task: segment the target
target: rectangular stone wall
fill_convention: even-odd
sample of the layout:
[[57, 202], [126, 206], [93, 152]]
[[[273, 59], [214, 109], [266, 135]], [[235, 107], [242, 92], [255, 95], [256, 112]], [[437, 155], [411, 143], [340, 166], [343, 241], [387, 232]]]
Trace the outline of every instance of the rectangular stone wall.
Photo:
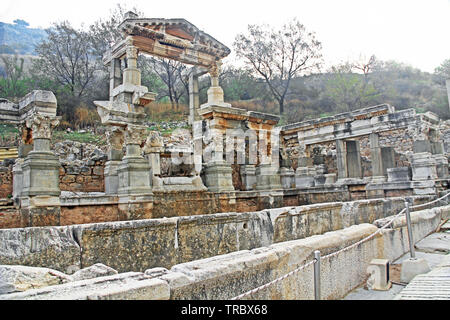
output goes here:
[[0, 199], [4, 199], [12, 196], [13, 191], [12, 174], [12, 166], [4, 167], [5, 166], [0, 166]]
[[[33, 233], [36, 228], [0, 229], [0, 243], [3, 243], [4, 251], [0, 250], [0, 264], [10, 264], [23, 260], [25, 265], [50, 267], [62, 271], [73, 263], [52, 257], [59, 252], [63, 258], [66, 250], [80, 250], [79, 267], [86, 267], [95, 263], [103, 263], [121, 272], [130, 271], [141, 271], [154, 267], [164, 267], [169, 268], [175, 264], [209, 257], [241, 250], [248, 250], [289, 240], [305, 238], [344, 228], [355, 224], [370, 223], [377, 219], [394, 214], [402, 208], [402, 198], [318, 204], [298, 207], [290, 207], [243, 213], [222, 213], [206, 215], [88, 224], [62, 227], [42, 227], [39, 234]], [[423, 203], [429, 197], [416, 197], [415, 203]], [[49, 255], [48, 261], [42, 258]]]
[[[316, 236], [278, 243], [251, 250], [245, 250], [175, 265], [169, 271], [162, 268], [148, 269], [145, 273], [129, 272], [107, 277], [86, 280], [5, 295], [2, 299], [69, 299], [83, 300], [88, 299], [134, 299], [157, 300], [163, 299], [182, 300], [227, 300], [257, 288], [255, 292], [242, 298], [263, 300], [274, 299], [314, 300], [313, 254], [316, 249], [321, 251], [320, 295], [321, 300], [340, 299], [367, 280], [367, 267], [373, 258], [387, 258], [392, 262], [408, 251], [405, 221], [400, 219], [387, 228], [373, 236], [385, 222], [379, 220], [372, 224], [365, 223]], [[419, 241], [425, 236], [436, 229], [442, 219], [447, 219], [450, 215], [450, 205], [412, 213], [413, 238]], [[281, 277], [309, 263], [309, 265], [283, 279]], [[274, 281], [278, 281], [262, 289], [260, 287]], [[365, 240], [357, 246], [351, 246], [361, 240]]]
[[91, 165], [85, 165], [81, 166], [69, 165], [62, 164], [59, 177], [61, 191], [84, 192], [105, 192], [104, 177], [104, 168], [105, 164], [104, 161], [96, 161]]

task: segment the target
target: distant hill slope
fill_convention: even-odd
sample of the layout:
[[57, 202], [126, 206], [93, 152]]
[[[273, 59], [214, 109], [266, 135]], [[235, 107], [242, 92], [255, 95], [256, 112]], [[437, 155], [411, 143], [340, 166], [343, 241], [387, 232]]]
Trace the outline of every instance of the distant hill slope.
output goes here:
[[0, 54], [11, 54], [32, 55], [36, 55], [35, 47], [41, 40], [46, 38], [47, 35], [44, 29], [36, 28], [29, 28], [29, 24], [23, 20], [17, 19], [11, 24], [0, 22]]

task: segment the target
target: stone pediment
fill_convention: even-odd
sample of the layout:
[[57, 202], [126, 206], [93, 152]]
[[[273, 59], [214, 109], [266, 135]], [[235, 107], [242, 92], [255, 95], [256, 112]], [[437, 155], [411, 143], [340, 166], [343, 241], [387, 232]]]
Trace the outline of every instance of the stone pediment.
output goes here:
[[[194, 25], [184, 19], [144, 18], [139, 18], [129, 13], [124, 21], [119, 25], [119, 29], [124, 33], [124, 38], [131, 40], [133, 45], [137, 47], [140, 52], [175, 60], [188, 64], [208, 67], [212, 65], [217, 61], [229, 55], [230, 49], [208, 34], [200, 30]], [[107, 64], [114, 58], [122, 58], [125, 54], [125, 39], [113, 46], [109, 52], [107, 52], [104, 58], [104, 63]]]

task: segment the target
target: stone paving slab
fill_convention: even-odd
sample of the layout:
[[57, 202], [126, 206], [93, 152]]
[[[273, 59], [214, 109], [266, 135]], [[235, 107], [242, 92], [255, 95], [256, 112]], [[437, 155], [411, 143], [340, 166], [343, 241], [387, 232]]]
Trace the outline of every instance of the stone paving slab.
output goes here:
[[441, 226], [441, 230], [444, 231], [450, 230], [450, 221], [449, 219], [446, 223]]
[[[450, 232], [441, 227], [441, 232], [431, 234], [415, 244], [416, 250], [416, 257], [425, 259], [432, 270], [426, 274], [416, 276], [407, 286], [396, 284], [392, 284], [391, 290], [385, 291], [381, 291], [367, 290], [363, 285], [349, 293], [343, 300], [379, 300], [412, 299], [416, 300], [425, 299], [450, 299]], [[411, 257], [409, 251], [391, 264], [400, 264]]]
[[439, 253], [444, 253], [442, 254], [450, 253], [450, 233], [442, 232], [434, 233], [428, 236], [415, 244], [416, 249], [424, 252]]
[[428, 273], [416, 276], [395, 298], [395, 300], [450, 300], [450, 255], [446, 255], [442, 263]]

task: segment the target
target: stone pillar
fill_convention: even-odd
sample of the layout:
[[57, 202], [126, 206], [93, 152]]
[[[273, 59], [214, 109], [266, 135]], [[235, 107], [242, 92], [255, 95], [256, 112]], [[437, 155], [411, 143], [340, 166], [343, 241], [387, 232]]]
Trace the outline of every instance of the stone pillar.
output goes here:
[[141, 84], [141, 71], [137, 68], [138, 48], [132, 45], [132, 37], [127, 37], [126, 41], [127, 43], [126, 52], [127, 66], [123, 72], [123, 84], [130, 84], [138, 86], [142, 85]]
[[112, 58], [110, 65], [109, 64], [110, 72], [110, 91], [109, 89], [110, 95], [110, 99], [112, 102], [113, 98], [112, 94], [114, 90], [114, 89], [121, 84], [122, 84], [122, 78], [121, 61], [120, 59], [114, 58], [113, 60]]
[[387, 174], [387, 169], [394, 168], [395, 168], [395, 152], [394, 147], [382, 147], [381, 149], [382, 165], [383, 171], [383, 175], [386, 176]]
[[314, 185], [317, 186], [322, 186], [324, 185], [326, 181], [325, 170], [325, 165], [321, 164], [322, 165], [316, 165], [315, 167], [315, 171], [316, 173], [314, 177]]
[[211, 86], [208, 90], [207, 92], [208, 100], [208, 104], [220, 105], [220, 104], [224, 103], [224, 95], [223, 90], [219, 85], [219, 77], [221, 66], [222, 63], [219, 60], [216, 64], [211, 67], [209, 71], [211, 78]]
[[59, 124], [59, 118], [52, 116], [44, 116], [36, 113], [32, 118], [26, 120], [26, 126], [32, 129], [34, 146], [32, 150], [28, 155], [23, 162], [22, 168], [23, 174], [23, 189], [21, 195], [23, 197], [45, 196], [58, 197], [58, 204], [60, 195], [59, 182], [59, 171], [60, 165], [59, 158], [50, 150], [51, 130]]
[[198, 109], [200, 105], [199, 102], [199, 95], [198, 76], [192, 73], [191, 73], [189, 77], [189, 124], [193, 125], [194, 121], [198, 121], [202, 119], [201, 118], [198, 113]]
[[208, 188], [209, 191], [216, 192], [221, 192], [234, 191], [234, 187], [232, 181], [232, 170], [231, 165], [223, 159], [223, 135], [220, 129], [214, 127], [210, 128], [211, 138], [212, 141], [206, 149], [210, 156], [206, 164], [205, 171], [205, 184]]
[[19, 130], [21, 133], [21, 138], [19, 144], [18, 153], [18, 157], [21, 158], [25, 158], [28, 154], [30, 152], [33, 150], [33, 141], [32, 130], [25, 125], [25, 123], [23, 123], [19, 125]]
[[118, 192], [119, 184], [118, 169], [123, 157], [123, 152], [122, 148], [124, 143], [124, 130], [119, 127], [110, 127], [110, 129], [106, 132], [108, 144], [108, 159], [105, 165], [104, 173], [105, 179], [105, 194], [117, 194]]
[[420, 153], [414, 153], [412, 156], [411, 166], [412, 170], [412, 181], [415, 182], [414, 187], [414, 194], [436, 194], [435, 179], [437, 179], [436, 166], [436, 161], [432, 158], [431, 153], [427, 152], [422, 152]]
[[231, 107], [231, 104], [224, 102], [224, 94], [222, 89], [219, 84], [219, 77], [221, 69], [222, 61], [218, 61], [209, 67], [208, 71], [210, 75], [211, 79], [211, 85], [207, 92], [208, 99], [207, 103], [203, 104], [200, 108], [204, 108], [212, 106], [223, 107]]
[[16, 159], [15, 163], [12, 170], [13, 178], [13, 192], [12, 197], [15, 205], [18, 206], [20, 205], [20, 198], [22, 193], [23, 187], [23, 172], [22, 168], [24, 160], [24, 158], [20, 158]]
[[240, 169], [240, 173], [244, 190], [247, 191], [254, 190], [256, 187], [256, 169], [255, 165], [249, 165], [251, 164], [247, 165], [241, 165]]
[[15, 161], [12, 172], [13, 176], [13, 192], [12, 197], [17, 206], [19, 204], [19, 199], [21, 195], [23, 188], [23, 172], [22, 167], [24, 160], [33, 149], [33, 144], [32, 133], [31, 129], [26, 126], [24, 122], [19, 125], [19, 130], [21, 133], [21, 138], [19, 143], [18, 152], [18, 157]]
[[347, 154], [346, 144], [344, 140], [339, 139], [337, 140], [336, 141], [337, 163], [338, 175], [338, 179], [344, 179], [348, 177], [347, 164], [347, 158], [346, 154]]
[[272, 152], [273, 143], [276, 142], [272, 138], [272, 132], [263, 129], [259, 130], [258, 149], [258, 155], [260, 160], [260, 164], [256, 168], [256, 173], [257, 181], [256, 190], [271, 190], [282, 189], [279, 168], [279, 160], [274, 162], [273, 155], [279, 155], [279, 150], [278, 149], [274, 152]]
[[118, 193], [121, 195], [152, 194], [151, 186], [150, 167], [148, 162], [141, 154], [141, 148], [140, 146], [144, 139], [146, 132], [146, 127], [137, 125], [129, 125], [126, 127], [125, 134], [126, 155], [122, 160], [118, 168], [118, 174], [119, 182]]
[[360, 154], [359, 141], [355, 141], [349, 140], [350, 141], [346, 141], [347, 159], [347, 169], [348, 177], [351, 178], [362, 178], [361, 161]]
[[294, 170], [290, 167], [281, 167], [280, 172], [280, 178], [283, 189], [286, 189], [295, 188], [295, 174]]
[[383, 182], [387, 179], [386, 178], [383, 171], [381, 147], [379, 145], [379, 135], [376, 133], [371, 133], [369, 136], [369, 140], [371, 152], [372, 177], [372, 182]]
[[438, 178], [441, 179], [447, 179], [448, 177], [448, 158], [442, 154], [436, 154], [432, 156], [436, 163], [436, 173]]
[[201, 121], [202, 119], [198, 112], [200, 107], [199, 96], [199, 77], [207, 73], [208, 71], [207, 69], [202, 67], [194, 66], [189, 71], [189, 124], [193, 125], [194, 121]]
[[298, 167], [296, 170], [295, 175], [295, 182], [296, 188], [302, 189], [303, 188], [313, 187], [314, 185], [315, 168], [302, 167]]

